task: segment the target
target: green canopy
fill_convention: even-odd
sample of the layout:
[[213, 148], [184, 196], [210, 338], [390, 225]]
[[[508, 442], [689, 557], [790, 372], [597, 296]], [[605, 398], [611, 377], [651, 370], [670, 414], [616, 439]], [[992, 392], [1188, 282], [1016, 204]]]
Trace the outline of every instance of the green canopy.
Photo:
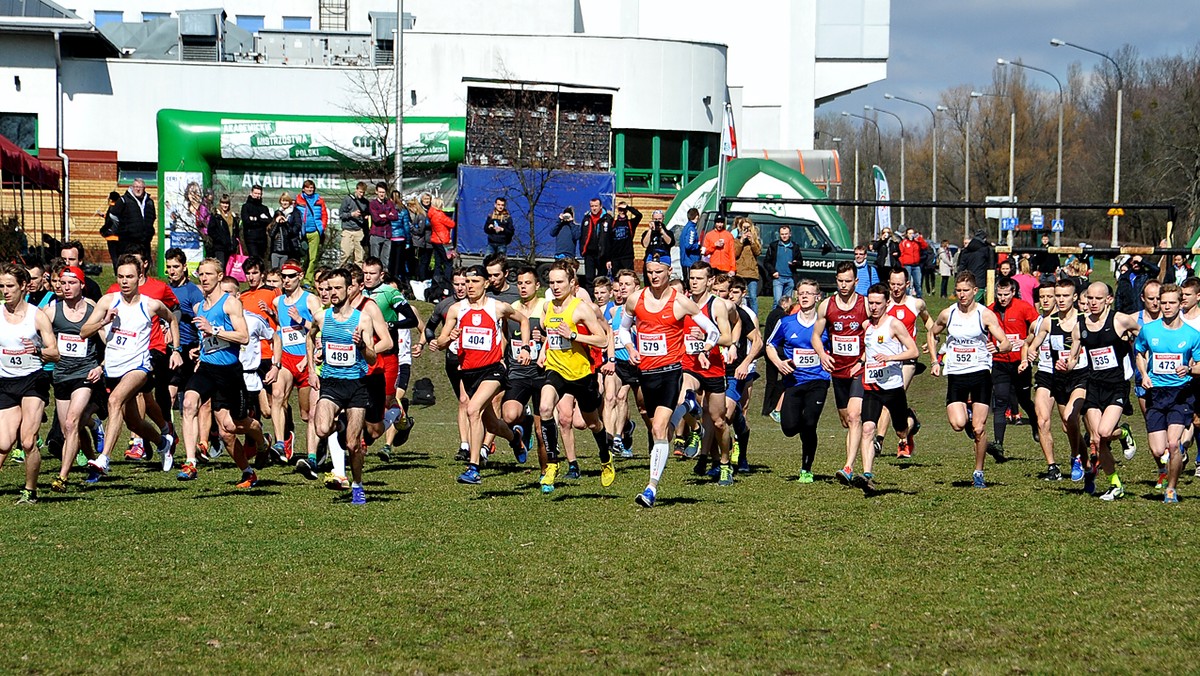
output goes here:
[[[754, 158], [730, 160], [726, 165], [725, 178], [725, 195], [731, 197], [828, 198], [827, 194], [810, 181], [801, 173], [772, 160]], [[852, 247], [852, 239], [848, 228], [834, 206], [803, 204], [732, 204], [730, 211], [768, 214], [788, 218], [806, 219], [819, 223], [836, 245], [846, 249]], [[702, 212], [717, 210], [717, 183], [718, 167], [713, 166], [685, 186], [672, 202], [667, 212], [666, 221], [669, 228], [685, 224], [687, 211], [694, 206]]]

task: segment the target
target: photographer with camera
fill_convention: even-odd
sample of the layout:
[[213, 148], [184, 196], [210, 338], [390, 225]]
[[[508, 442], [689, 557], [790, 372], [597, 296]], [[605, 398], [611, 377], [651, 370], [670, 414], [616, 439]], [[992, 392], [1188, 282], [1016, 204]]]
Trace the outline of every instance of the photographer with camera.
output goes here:
[[795, 287], [795, 280], [799, 273], [801, 261], [801, 253], [792, 240], [790, 227], [786, 225], [780, 225], [778, 232], [778, 238], [768, 246], [762, 262], [767, 276], [772, 282], [774, 306], [778, 306], [782, 297], [791, 295]]
[[573, 259], [577, 257], [580, 226], [575, 220], [574, 210], [573, 206], [567, 206], [559, 216], [558, 221], [552, 228], [551, 233], [555, 240], [555, 259], [569, 258]]
[[652, 218], [649, 228], [641, 234], [640, 242], [645, 249], [645, 260], [651, 260], [652, 256], [657, 255], [661, 257], [670, 256], [671, 250], [675, 243], [675, 237], [663, 222], [664, 214], [663, 210], [655, 210], [652, 214]]

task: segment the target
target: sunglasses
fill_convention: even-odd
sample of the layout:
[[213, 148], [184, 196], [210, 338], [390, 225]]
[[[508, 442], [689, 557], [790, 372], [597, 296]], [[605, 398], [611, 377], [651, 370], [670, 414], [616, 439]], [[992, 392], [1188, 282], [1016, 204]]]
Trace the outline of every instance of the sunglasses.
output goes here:
[[281, 274], [281, 278], [284, 279], [294, 279], [298, 277], [299, 275], [295, 273], [291, 273], [293, 274]]

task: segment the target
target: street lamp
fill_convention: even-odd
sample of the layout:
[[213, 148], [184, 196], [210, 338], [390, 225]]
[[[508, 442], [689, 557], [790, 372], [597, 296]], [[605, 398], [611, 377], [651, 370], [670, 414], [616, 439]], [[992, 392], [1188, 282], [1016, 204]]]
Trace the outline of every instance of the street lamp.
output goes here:
[[[1002, 98], [1008, 98], [1012, 104], [1010, 119], [1009, 167], [1008, 181], [1009, 185], [1008, 196], [1010, 205], [1015, 202], [1015, 187], [1014, 183], [1015, 179], [1014, 167], [1015, 157], [1015, 122], [1016, 118], [1015, 99], [1009, 95], [978, 92], [972, 91], [971, 96], [975, 98], [983, 97]], [[1008, 245], [1012, 245], [1013, 234], [1010, 230], [1008, 237]]]
[[[901, 118], [895, 113], [885, 110], [876, 108], [870, 105], [864, 105], [865, 110], [873, 111], [891, 116], [897, 120], [900, 126], [901, 135], [900, 151], [901, 149], [900, 166], [900, 199], [903, 204], [905, 200], [905, 147], [906, 143], [904, 126]], [[906, 225], [904, 207], [902, 203], [900, 210], [900, 221], [902, 226]]]
[[[1052, 77], [1058, 86], [1060, 97], [1058, 128], [1057, 163], [1056, 194], [1056, 204], [1061, 206], [1062, 196], [1062, 182], [1063, 126], [1063, 121], [1065, 105], [1065, 97], [1061, 80], [1050, 71], [1019, 62], [998, 58], [996, 64], [1004, 66], [1014, 66], [1043, 73]], [[1056, 205], [1055, 214], [1055, 220], [1061, 219], [1061, 207]], [[1059, 246], [1061, 242], [1061, 233], [1055, 232], [1055, 245]]]
[[[926, 105], [917, 101], [885, 93], [884, 98], [888, 100], [894, 100], [901, 101], [922, 107], [931, 114], [932, 122], [932, 200], [937, 203], [938, 168], [937, 157], [938, 140], [937, 127], [937, 116], [933, 109]], [[935, 242], [938, 236], [937, 225], [937, 207], [933, 206], [931, 217], [932, 224], [931, 229], [931, 236]]]
[[[1116, 70], [1118, 78], [1118, 87], [1116, 95], [1116, 114], [1114, 152], [1113, 203], [1119, 203], [1120, 187], [1121, 132], [1122, 127], [1123, 81], [1123, 74], [1116, 60], [1105, 53], [1055, 38], [1050, 41], [1052, 47], [1067, 46], [1100, 56], [1110, 62]], [[1118, 247], [1118, 216], [1115, 212], [1112, 218], [1112, 234], [1111, 247]]]

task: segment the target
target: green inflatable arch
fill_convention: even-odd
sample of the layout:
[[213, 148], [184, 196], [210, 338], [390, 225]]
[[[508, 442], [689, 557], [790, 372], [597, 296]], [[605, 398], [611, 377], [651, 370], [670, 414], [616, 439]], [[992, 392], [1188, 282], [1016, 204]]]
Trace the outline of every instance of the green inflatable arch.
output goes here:
[[[213, 171], [221, 169], [294, 172], [343, 177], [358, 176], [364, 166], [391, 166], [393, 152], [371, 131], [380, 121], [364, 118], [329, 116], [263, 115], [224, 112], [205, 112], [164, 109], [157, 114], [159, 208], [158, 264], [161, 271], [165, 249], [176, 246], [184, 250], [193, 265], [204, 257], [201, 233], [195, 219], [205, 187], [212, 187]], [[457, 165], [465, 157], [465, 118], [420, 118], [404, 118], [403, 153], [405, 165], [420, 168]]]
[[[828, 195], [801, 173], [771, 160], [756, 158], [730, 160], [726, 163], [725, 180], [725, 197], [764, 197], [828, 199]], [[849, 229], [833, 205], [805, 205], [735, 204], [734, 208], [739, 211], [770, 213], [780, 216], [806, 219], [819, 223], [837, 246], [847, 250], [853, 246]], [[671, 227], [684, 224], [688, 210], [694, 206], [702, 212], [717, 210], [717, 189], [718, 167], [714, 166], [706, 170], [686, 185], [671, 203], [666, 216], [666, 223]]]

